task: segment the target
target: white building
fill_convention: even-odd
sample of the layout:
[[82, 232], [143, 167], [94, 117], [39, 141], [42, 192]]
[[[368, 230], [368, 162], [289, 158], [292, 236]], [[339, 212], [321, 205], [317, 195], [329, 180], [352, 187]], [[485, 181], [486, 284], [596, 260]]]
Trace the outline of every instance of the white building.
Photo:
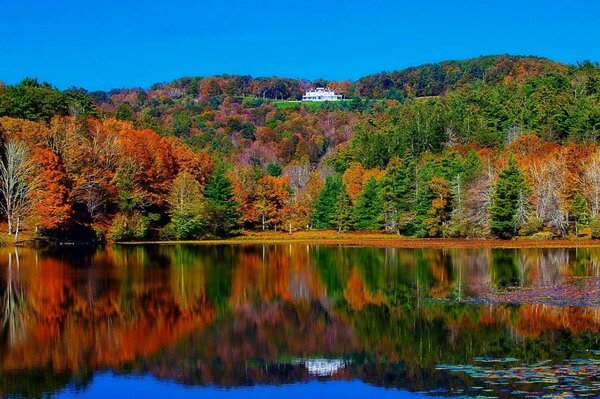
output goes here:
[[342, 95], [337, 95], [332, 91], [326, 88], [320, 87], [315, 88], [317, 89], [307, 91], [305, 95], [302, 97], [302, 101], [338, 101], [342, 100]]

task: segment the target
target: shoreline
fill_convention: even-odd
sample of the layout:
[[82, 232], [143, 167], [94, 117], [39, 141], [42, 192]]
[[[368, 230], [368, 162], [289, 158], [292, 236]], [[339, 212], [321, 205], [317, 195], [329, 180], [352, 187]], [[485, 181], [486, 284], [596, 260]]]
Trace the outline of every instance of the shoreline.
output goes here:
[[404, 248], [408, 249], [419, 248], [449, 249], [458, 248], [470, 249], [485, 248], [503, 248], [507, 249], [530, 248], [563, 248], [600, 247], [600, 240], [581, 238], [542, 240], [524, 238], [508, 240], [490, 239], [444, 238], [417, 238], [378, 233], [374, 234], [362, 233], [346, 233], [338, 234], [334, 232], [319, 232], [276, 233], [272, 232], [264, 233], [247, 233], [238, 237], [223, 239], [195, 240], [135, 241], [110, 243], [120, 245], [257, 245], [266, 244], [271, 245], [294, 244], [314, 245], [372, 247]]

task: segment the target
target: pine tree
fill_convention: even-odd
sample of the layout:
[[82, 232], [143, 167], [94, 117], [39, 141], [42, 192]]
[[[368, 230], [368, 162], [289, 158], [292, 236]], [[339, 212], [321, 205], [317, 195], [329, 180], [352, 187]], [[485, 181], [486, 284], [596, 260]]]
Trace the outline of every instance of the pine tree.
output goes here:
[[378, 184], [374, 177], [371, 177], [367, 182], [363, 191], [359, 197], [353, 210], [353, 216], [354, 226], [356, 229], [367, 230], [374, 230], [380, 228], [382, 218], [383, 206], [379, 190]]
[[579, 193], [576, 193], [570, 206], [570, 210], [573, 218], [575, 222], [575, 231], [576, 235], [578, 234], [580, 229], [586, 227], [589, 223], [588, 206], [585, 197]]
[[325, 229], [334, 227], [334, 222], [335, 210], [339, 194], [342, 189], [343, 185], [342, 181], [340, 177], [332, 177], [330, 176], [326, 178], [325, 184], [319, 195], [317, 200], [314, 205], [315, 210], [313, 214], [312, 220], [315, 228], [321, 229]]
[[383, 206], [383, 222], [386, 230], [390, 231], [407, 232], [414, 217], [414, 196], [415, 192], [414, 161], [411, 157], [407, 157], [401, 161], [397, 158], [393, 158], [388, 164], [385, 173], [382, 177], [379, 184]]
[[339, 234], [340, 233], [349, 231], [352, 225], [352, 204], [351, 199], [349, 195], [345, 186], [343, 186], [339, 193], [335, 210], [334, 222]]
[[490, 210], [492, 233], [501, 238], [506, 239], [510, 238], [516, 235], [524, 217], [527, 204], [527, 186], [523, 174], [519, 168], [514, 158], [511, 156], [508, 167], [500, 173], [495, 186], [495, 190], [493, 196], [493, 205]]
[[222, 165], [215, 169], [204, 190], [204, 195], [208, 202], [208, 206], [210, 217], [210, 223], [212, 227], [212, 233], [217, 236], [228, 236], [232, 234], [237, 230], [238, 224], [238, 220], [240, 216], [239, 205], [234, 199], [231, 183], [226, 174], [226, 167]]

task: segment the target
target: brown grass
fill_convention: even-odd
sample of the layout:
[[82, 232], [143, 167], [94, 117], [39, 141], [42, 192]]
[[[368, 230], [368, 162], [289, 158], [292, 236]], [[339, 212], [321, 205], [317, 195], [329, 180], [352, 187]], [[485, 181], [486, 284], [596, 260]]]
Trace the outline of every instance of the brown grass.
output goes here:
[[289, 233], [285, 232], [261, 231], [246, 231], [238, 237], [222, 240], [182, 241], [162, 241], [121, 243], [126, 244], [155, 243], [166, 244], [278, 244], [292, 243], [320, 245], [334, 245], [405, 248], [531, 248], [600, 247], [600, 240], [582, 239], [570, 239], [538, 240], [525, 238], [509, 240], [485, 239], [459, 239], [415, 238], [377, 232], [368, 232], [338, 233], [334, 231], [328, 230], [324, 231], [304, 231]]

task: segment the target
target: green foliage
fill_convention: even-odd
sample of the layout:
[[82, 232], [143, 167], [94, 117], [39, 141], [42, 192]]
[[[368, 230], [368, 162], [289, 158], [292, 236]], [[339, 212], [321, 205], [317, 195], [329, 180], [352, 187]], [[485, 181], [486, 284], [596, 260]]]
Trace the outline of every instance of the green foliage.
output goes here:
[[40, 83], [36, 79], [26, 78], [20, 84], [5, 87], [4, 90], [0, 90], [0, 116], [8, 116], [36, 121], [41, 120], [49, 121], [54, 115], [68, 115], [69, 111], [69, 98], [64, 94], [52, 86], [48, 83]]
[[198, 239], [202, 237], [205, 231], [205, 221], [201, 215], [191, 211], [176, 211], [171, 214], [171, 225], [170, 230], [173, 231], [174, 238], [179, 240], [192, 239]]
[[524, 236], [532, 236], [538, 233], [542, 230], [543, 226], [542, 221], [534, 215], [530, 215], [519, 228], [519, 235]]
[[353, 224], [356, 229], [369, 230], [375, 230], [381, 228], [383, 205], [379, 191], [379, 184], [373, 176], [366, 183], [362, 193], [360, 195], [357, 200], [353, 210]]
[[135, 167], [131, 162], [127, 161], [122, 163], [122, 164], [118, 170], [115, 178], [118, 191], [118, 204], [120, 209], [127, 213], [131, 213], [133, 210], [142, 208], [144, 204], [142, 193], [136, 185], [134, 173], [135, 173]]
[[[440, 235], [442, 225], [445, 230], [444, 234], [451, 235], [459, 228], [457, 219], [455, 226], [451, 226], [448, 218], [452, 208], [459, 212], [455, 217], [461, 217], [460, 211], [464, 212], [463, 201], [466, 194], [465, 188], [474, 177], [476, 172], [480, 167], [480, 163], [476, 154], [470, 153], [465, 157], [453, 151], [447, 151], [437, 155], [427, 153], [422, 156], [417, 167], [414, 209], [415, 214], [414, 223], [414, 233], [421, 237], [430, 236], [435, 231], [435, 236]], [[437, 181], [441, 184], [432, 184], [436, 179], [443, 179], [444, 183]], [[445, 203], [432, 204], [437, 199]], [[438, 226], [433, 230], [429, 230], [435, 226]]]
[[133, 109], [131, 105], [127, 102], [122, 102], [117, 108], [115, 114], [115, 118], [120, 120], [129, 121], [133, 121], [134, 117]]
[[401, 160], [395, 156], [388, 164], [384, 174], [379, 182], [383, 209], [383, 220], [385, 229], [389, 231], [395, 231], [408, 233], [414, 217], [415, 185], [415, 162], [411, 155], [407, 155]]
[[144, 216], [141, 212], [136, 211], [129, 215], [123, 214], [118, 214], [114, 219], [109, 232], [113, 241], [120, 241], [141, 240], [147, 238], [149, 229], [151, 223], [158, 221], [160, 215], [152, 213]]
[[267, 173], [271, 176], [277, 177], [282, 175], [282, 165], [276, 162], [270, 162], [267, 166]]
[[84, 116], [86, 117], [91, 116], [97, 116], [95, 105], [92, 99], [86, 90], [79, 88], [69, 88], [63, 93], [66, 97], [68, 106], [69, 114], [77, 117]]
[[175, 113], [173, 117], [173, 124], [172, 122], [173, 133], [176, 137], [180, 137], [185, 138], [190, 136], [190, 132], [192, 127], [192, 117], [186, 114], [182, 113]]
[[314, 204], [314, 208], [315, 210], [312, 216], [312, 222], [315, 228], [320, 229], [326, 229], [335, 227], [334, 221], [337, 201], [343, 188], [343, 183], [340, 176], [335, 177], [327, 176], [324, 186], [320, 192], [318, 197]]
[[591, 219], [589, 225], [591, 229], [591, 237], [595, 239], [599, 239], [600, 237], [600, 216], [596, 216], [596, 217]]
[[584, 196], [579, 193], [576, 193], [570, 205], [571, 214], [575, 222], [576, 232], [583, 228], [587, 227], [590, 222], [587, 202]]
[[352, 202], [345, 186], [346, 185], [342, 185], [342, 189], [340, 191], [337, 199], [337, 203], [335, 209], [334, 222], [335, 226], [340, 233], [349, 231], [352, 226], [352, 219], [353, 213]]
[[514, 158], [510, 157], [508, 168], [501, 172], [495, 186], [495, 190], [493, 196], [493, 205], [490, 210], [492, 233], [502, 239], [510, 238], [517, 234], [522, 223], [524, 213], [527, 206], [527, 189], [523, 174], [519, 168]]
[[240, 216], [239, 205], [234, 198], [231, 183], [227, 177], [225, 165], [221, 164], [215, 169], [204, 190], [204, 195], [208, 202], [208, 211], [212, 234], [221, 237], [229, 236], [235, 233], [238, 229], [238, 220]]
[[167, 201], [170, 207], [171, 221], [169, 230], [173, 231], [175, 238], [180, 239], [197, 239], [202, 237], [206, 229], [208, 213], [206, 199], [202, 193], [200, 184], [190, 174], [183, 172], [178, 175], [175, 179], [169, 196]]
[[326, 163], [333, 168], [334, 171], [339, 174], [342, 175], [354, 160], [354, 156], [353, 149], [347, 145], [338, 146], [335, 151], [326, 158]]

